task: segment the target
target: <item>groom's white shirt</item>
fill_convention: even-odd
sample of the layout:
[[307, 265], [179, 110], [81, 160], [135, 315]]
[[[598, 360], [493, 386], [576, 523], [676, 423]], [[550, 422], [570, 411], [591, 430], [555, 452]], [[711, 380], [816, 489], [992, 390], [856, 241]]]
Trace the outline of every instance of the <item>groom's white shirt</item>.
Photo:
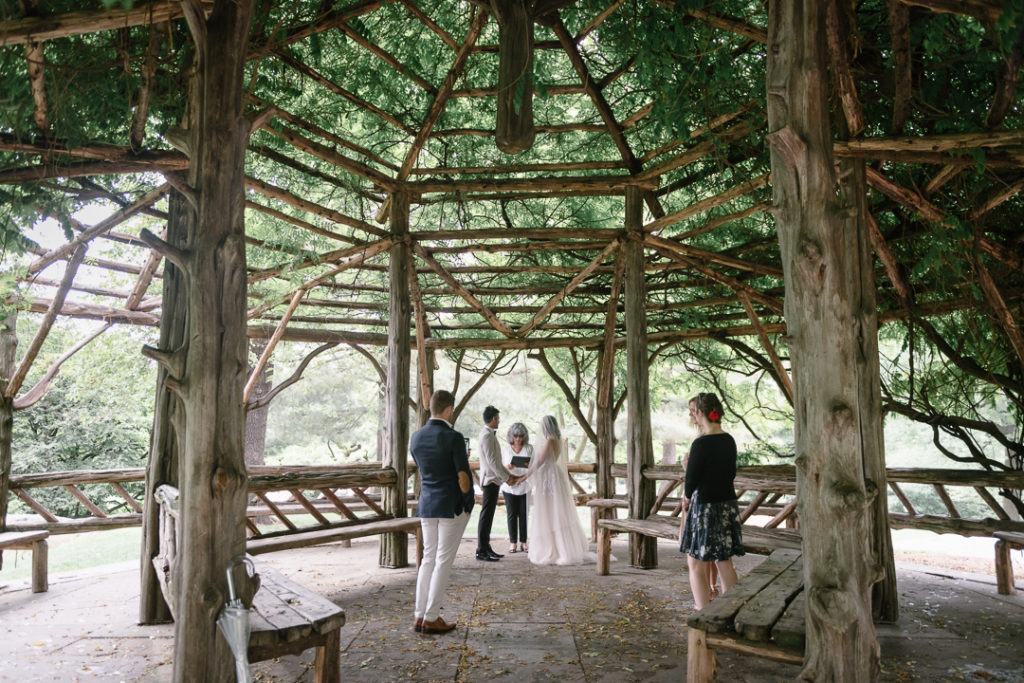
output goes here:
[[495, 430], [485, 425], [479, 436], [480, 466], [480, 478], [481, 486], [504, 483], [510, 477], [510, 473], [503, 465], [501, 459], [501, 450], [497, 439]]

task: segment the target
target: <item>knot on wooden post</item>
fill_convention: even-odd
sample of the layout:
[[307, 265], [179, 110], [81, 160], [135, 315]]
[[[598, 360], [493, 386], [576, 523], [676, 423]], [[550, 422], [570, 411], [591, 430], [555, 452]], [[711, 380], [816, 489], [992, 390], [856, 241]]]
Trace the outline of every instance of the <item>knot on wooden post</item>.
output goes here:
[[799, 271], [809, 283], [819, 288], [824, 284], [827, 268], [820, 245], [814, 240], [802, 235], [799, 247]]
[[850, 593], [833, 586], [811, 586], [809, 592], [809, 602], [811, 617], [827, 629], [836, 633], [845, 633], [858, 622], [859, 606]]

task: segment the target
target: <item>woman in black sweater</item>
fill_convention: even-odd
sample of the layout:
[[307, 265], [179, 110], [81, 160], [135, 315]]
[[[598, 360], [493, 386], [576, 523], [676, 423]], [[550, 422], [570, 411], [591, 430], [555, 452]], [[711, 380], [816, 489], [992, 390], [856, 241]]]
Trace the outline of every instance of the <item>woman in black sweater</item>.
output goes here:
[[684, 510], [686, 511], [680, 551], [688, 554], [689, 578], [697, 609], [703, 608], [710, 601], [709, 570], [713, 563], [718, 569], [724, 593], [736, 583], [737, 578], [731, 557], [744, 555], [737, 499], [733, 483], [736, 471], [736, 444], [731, 436], [723, 431], [720, 422], [724, 410], [718, 398], [714, 393], [702, 393], [697, 396], [696, 416], [702, 433], [691, 445], [686, 469]]

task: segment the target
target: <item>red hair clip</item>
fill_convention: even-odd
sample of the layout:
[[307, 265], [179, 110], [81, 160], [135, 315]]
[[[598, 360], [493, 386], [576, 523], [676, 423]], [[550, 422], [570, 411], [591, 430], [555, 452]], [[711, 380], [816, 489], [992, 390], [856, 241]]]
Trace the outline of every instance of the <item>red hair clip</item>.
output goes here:
[[719, 420], [721, 416], [720, 415], [716, 410], [712, 409], [713, 410], [709, 411], [708, 416], [709, 420], [713, 421], [717, 421]]

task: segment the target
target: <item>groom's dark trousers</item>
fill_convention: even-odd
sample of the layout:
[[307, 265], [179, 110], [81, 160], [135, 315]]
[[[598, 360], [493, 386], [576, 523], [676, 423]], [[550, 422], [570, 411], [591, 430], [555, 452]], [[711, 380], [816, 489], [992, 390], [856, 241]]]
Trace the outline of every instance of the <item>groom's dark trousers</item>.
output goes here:
[[496, 483], [486, 485], [482, 486], [482, 500], [478, 524], [478, 540], [477, 553], [485, 553], [492, 550], [490, 543], [491, 530], [500, 490], [500, 484]]

